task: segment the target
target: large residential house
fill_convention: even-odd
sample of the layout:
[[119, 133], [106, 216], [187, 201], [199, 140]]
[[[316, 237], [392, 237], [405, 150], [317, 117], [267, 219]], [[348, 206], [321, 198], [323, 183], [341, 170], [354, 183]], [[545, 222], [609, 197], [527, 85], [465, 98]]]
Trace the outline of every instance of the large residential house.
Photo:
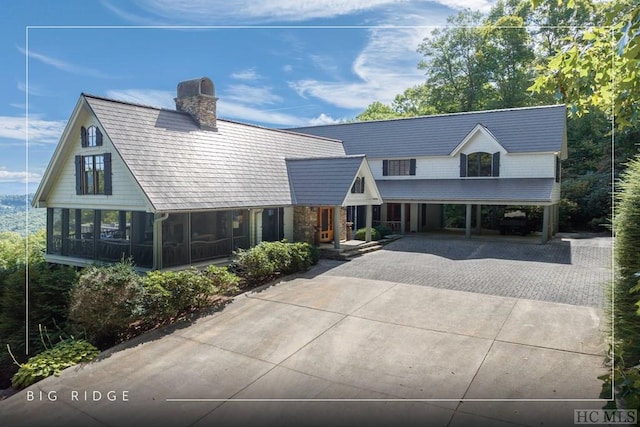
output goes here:
[[565, 107], [559, 106], [526, 108], [281, 130], [271, 129], [217, 118], [214, 85], [207, 77], [178, 83], [175, 111], [81, 94], [34, 198], [34, 206], [47, 209], [47, 262], [82, 266], [97, 262], [114, 262], [130, 257], [140, 269], [178, 268], [226, 259], [238, 248], [248, 248], [263, 241], [281, 240], [332, 243], [337, 249], [347, 236], [347, 219], [367, 229], [367, 241], [374, 222], [385, 223], [400, 233], [442, 228], [443, 204], [466, 204], [466, 233], [470, 238], [472, 205], [544, 205], [543, 243], [556, 231], [560, 188], [560, 161], [566, 157]]

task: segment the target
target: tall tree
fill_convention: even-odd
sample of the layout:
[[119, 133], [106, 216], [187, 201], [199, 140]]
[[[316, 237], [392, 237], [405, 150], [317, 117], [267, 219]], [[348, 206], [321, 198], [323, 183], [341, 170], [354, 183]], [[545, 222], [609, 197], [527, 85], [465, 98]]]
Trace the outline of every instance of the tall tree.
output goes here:
[[434, 105], [438, 112], [450, 112], [478, 110], [485, 106], [486, 93], [489, 88], [489, 73], [487, 69], [487, 62], [486, 53], [484, 48], [485, 38], [479, 28], [483, 17], [481, 13], [467, 9], [447, 19], [448, 27], [434, 30], [431, 37], [424, 40], [416, 49], [426, 57], [418, 64], [418, 68], [426, 71], [426, 83], [432, 87]]

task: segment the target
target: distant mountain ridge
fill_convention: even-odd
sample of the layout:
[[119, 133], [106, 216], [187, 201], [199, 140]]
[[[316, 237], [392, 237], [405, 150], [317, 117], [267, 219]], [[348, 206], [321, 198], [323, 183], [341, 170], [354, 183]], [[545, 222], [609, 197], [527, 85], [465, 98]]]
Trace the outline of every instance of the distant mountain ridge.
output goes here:
[[0, 232], [15, 232], [24, 236], [27, 234], [26, 223], [27, 211], [29, 216], [29, 228], [28, 232], [32, 233], [46, 228], [46, 209], [36, 209], [31, 207], [31, 202], [35, 194], [31, 194], [5, 195], [0, 195]]

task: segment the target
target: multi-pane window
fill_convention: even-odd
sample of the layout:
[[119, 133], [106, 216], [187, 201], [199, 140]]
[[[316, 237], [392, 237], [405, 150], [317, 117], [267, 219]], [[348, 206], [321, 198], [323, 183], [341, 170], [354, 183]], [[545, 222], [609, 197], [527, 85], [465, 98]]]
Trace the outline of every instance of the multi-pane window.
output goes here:
[[383, 176], [402, 176], [415, 175], [416, 165], [416, 159], [400, 159], [396, 160], [383, 160]]
[[103, 140], [101, 131], [95, 126], [90, 126], [87, 128], [81, 126], [81, 143], [82, 147], [94, 147], [103, 145]]
[[94, 126], [90, 126], [87, 130], [87, 144], [90, 148], [97, 145], [97, 128]]
[[105, 177], [104, 168], [104, 155], [92, 155], [88, 156], [83, 156], [83, 171], [82, 194], [105, 194], [105, 183], [104, 181]]
[[484, 152], [478, 152], [467, 155], [467, 176], [472, 177], [488, 177], [492, 176], [492, 154]]
[[481, 152], [476, 152], [467, 155], [462, 153], [460, 155], [460, 177], [500, 177], [500, 152], [491, 153]]

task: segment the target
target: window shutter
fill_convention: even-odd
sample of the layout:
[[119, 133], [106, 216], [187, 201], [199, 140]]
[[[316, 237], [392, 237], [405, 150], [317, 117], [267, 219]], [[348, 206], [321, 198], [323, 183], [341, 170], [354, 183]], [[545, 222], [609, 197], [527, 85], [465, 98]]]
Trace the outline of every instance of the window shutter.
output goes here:
[[85, 127], [81, 127], [81, 146], [83, 147], [87, 147], [88, 145], [87, 130]]
[[77, 195], [81, 195], [83, 194], [82, 189], [82, 156], [77, 155], [75, 156], [76, 186], [76, 193]]
[[96, 125], [96, 146], [102, 146], [103, 142], [103, 136], [99, 128]]
[[410, 175], [416, 175], [416, 159], [410, 159]]
[[559, 156], [556, 156], [555, 161], [555, 182], [557, 182], [559, 183], [561, 179], [561, 162]]
[[363, 176], [361, 179], [361, 189], [360, 193], [364, 193], [365, 191], [365, 179]]
[[383, 160], [383, 176], [388, 176], [388, 160]]
[[500, 168], [500, 152], [495, 152], [497, 153], [493, 153], [493, 161], [492, 176], [494, 177], [498, 177], [500, 176], [499, 172]]
[[104, 153], [104, 195], [112, 195], [112, 170], [111, 153]]
[[463, 154], [460, 154], [460, 177], [466, 177], [467, 175], [467, 155]]

